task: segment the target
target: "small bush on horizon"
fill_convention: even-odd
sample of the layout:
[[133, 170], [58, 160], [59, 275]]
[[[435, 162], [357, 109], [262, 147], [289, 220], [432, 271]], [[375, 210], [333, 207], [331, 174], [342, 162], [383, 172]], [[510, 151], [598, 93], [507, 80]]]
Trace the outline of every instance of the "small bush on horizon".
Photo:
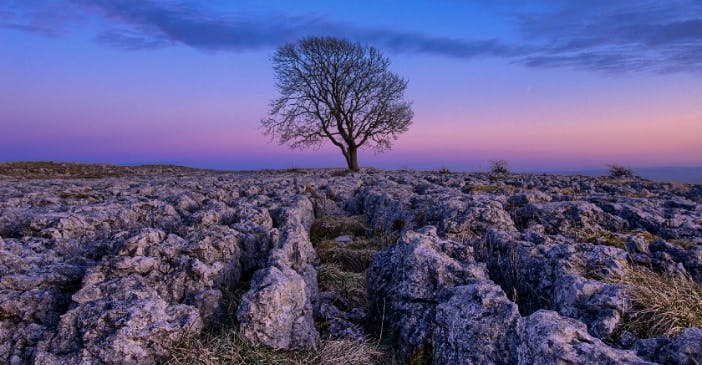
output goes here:
[[632, 169], [621, 165], [615, 164], [609, 164], [608, 167], [609, 176], [612, 178], [619, 178], [617, 179], [626, 178], [630, 178], [634, 177], [634, 174]]
[[445, 167], [441, 167], [437, 172], [440, 174], [451, 174], [451, 170], [449, 168]]
[[293, 165], [293, 166], [284, 170], [284, 172], [289, 173], [297, 173], [302, 172], [302, 169], [299, 168]]
[[502, 160], [491, 161], [490, 163], [491, 169], [490, 167], [490, 172], [491, 174], [500, 175], [505, 175], [510, 173], [508, 166], [508, 162], [505, 160], [500, 159]]

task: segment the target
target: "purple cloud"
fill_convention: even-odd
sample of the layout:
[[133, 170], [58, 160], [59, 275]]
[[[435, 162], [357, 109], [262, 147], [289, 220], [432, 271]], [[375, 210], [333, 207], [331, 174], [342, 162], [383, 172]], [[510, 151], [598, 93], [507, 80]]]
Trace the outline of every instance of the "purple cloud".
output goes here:
[[[509, 42], [495, 38], [467, 40], [385, 29], [369, 29], [315, 15], [293, 16], [278, 14], [264, 16], [220, 14], [192, 4], [128, 0], [112, 1], [65, 0], [48, 4], [32, 1], [12, 2], [0, 14], [0, 28], [20, 30], [55, 35], [65, 31], [67, 23], [81, 22], [90, 17], [102, 18], [108, 29], [99, 30], [96, 39], [99, 43], [126, 50], [137, 50], [182, 45], [206, 51], [241, 51], [272, 48], [307, 35], [333, 35], [371, 43], [394, 53], [423, 53], [462, 59], [481, 57], [498, 57], [531, 67], [563, 67], [611, 73], [630, 72], [702, 72], [702, 3], [696, 0], [644, 1], [623, 0], [613, 1], [596, 0], [584, 2], [553, 0], [533, 1], [528, 8], [519, 1], [507, 1], [497, 8], [515, 27], [522, 39]], [[62, 12], [53, 11], [62, 4]], [[512, 5], [507, 12], [503, 7]]]

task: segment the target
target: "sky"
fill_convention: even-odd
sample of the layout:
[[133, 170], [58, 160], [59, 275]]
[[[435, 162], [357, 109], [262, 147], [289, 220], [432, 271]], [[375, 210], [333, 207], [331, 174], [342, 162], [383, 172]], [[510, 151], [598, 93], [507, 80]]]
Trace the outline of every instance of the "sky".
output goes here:
[[129, 164], [168, 163], [223, 169], [244, 169], [345, 166], [343, 156], [331, 146], [301, 151], [274, 144], [260, 132], [259, 121], [267, 115], [269, 102], [276, 97], [271, 59], [277, 47], [307, 36], [335, 36], [375, 46], [393, 61], [389, 69], [409, 80], [406, 97], [413, 101], [414, 122], [387, 153], [360, 152], [360, 165], [387, 168], [482, 170], [493, 160], [505, 159], [514, 170], [543, 171], [591, 169], [614, 163], [630, 166], [702, 166], [702, 2], [698, 0], [634, 1], [505, 0], [371, 1], [176, 1], [0, 0], [0, 161], [43, 160]]

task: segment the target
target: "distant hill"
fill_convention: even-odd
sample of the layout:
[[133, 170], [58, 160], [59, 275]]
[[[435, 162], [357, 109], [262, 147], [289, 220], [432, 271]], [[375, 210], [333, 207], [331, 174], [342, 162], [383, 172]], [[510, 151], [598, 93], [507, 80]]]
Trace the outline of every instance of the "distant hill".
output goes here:
[[42, 161], [18, 161], [14, 162], [0, 162], [0, 178], [25, 179], [83, 178], [97, 178], [131, 176], [147, 175], [176, 174], [190, 173], [201, 170], [193, 168], [173, 165], [160, 165], [154, 164], [134, 166], [120, 166], [111, 164], [77, 163]]
[[[702, 166], [698, 167], [653, 167], [633, 168], [635, 174], [647, 179], [659, 181], [666, 181], [697, 184], [702, 184]], [[578, 174], [590, 176], [601, 176], [608, 175], [608, 171], [605, 169], [597, 169], [595, 170], [565, 171], [558, 171], [552, 173], [564, 174], [569, 175], [574, 174]]]

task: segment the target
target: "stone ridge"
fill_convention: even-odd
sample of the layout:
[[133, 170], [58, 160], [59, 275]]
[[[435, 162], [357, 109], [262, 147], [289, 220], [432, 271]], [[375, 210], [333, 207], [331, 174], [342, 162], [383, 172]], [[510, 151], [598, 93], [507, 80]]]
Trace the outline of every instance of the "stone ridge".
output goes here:
[[621, 274], [631, 265], [642, 265], [676, 276], [689, 276], [702, 283], [702, 186], [576, 176], [457, 174], [404, 171], [371, 171], [343, 174], [328, 170], [234, 173], [162, 170], [155, 174], [82, 179], [0, 180], [0, 364], [158, 364], [168, 359], [168, 347], [184, 337], [196, 335], [218, 320], [224, 291], [248, 284], [234, 317], [243, 338], [275, 349], [314, 348], [320, 338], [315, 326], [316, 317], [331, 310], [321, 299], [317, 283], [317, 256], [308, 236], [314, 217], [364, 214], [371, 229], [400, 237], [396, 242], [374, 256], [367, 277], [371, 314], [395, 335], [400, 356], [405, 363], [470, 364], [685, 364], [702, 362], [702, 329], [684, 329], [678, 337], [643, 339], [623, 328], [632, 304], [623, 285], [604, 280]]

